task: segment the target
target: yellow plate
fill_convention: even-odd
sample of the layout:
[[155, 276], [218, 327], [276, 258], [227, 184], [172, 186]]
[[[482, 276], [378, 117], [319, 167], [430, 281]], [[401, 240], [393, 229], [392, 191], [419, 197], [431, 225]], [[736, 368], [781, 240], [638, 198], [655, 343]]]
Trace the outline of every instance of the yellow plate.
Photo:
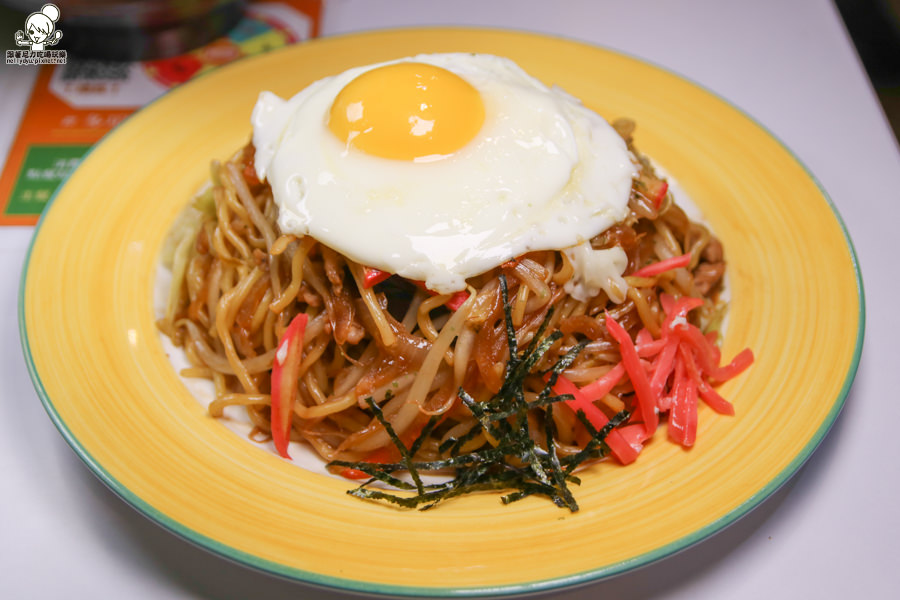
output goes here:
[[[572, 41], [524, 33], [462, 29], [384, 31], [324, 39], [238, 62], [173, 91], [123, 123], [90, 153], [55, 198], [40, 223], [23, 276], [19, 315], [24, 349], [38, 393], [57, 427], [86, 464], [123, 499], [174, 533], [223, 556], [281, 576], [347, 590], [416, 595], [483, 595], [536, 591], [599, 579], [663, 558], [720, 530], [760, 503], [792, 475], [819, 444], [838, 415], [856, 371], [863, 334], [862, 285], [852, 246], [834, 208], [808, 172], [785, 147], [735, 107], [684, 79], [630, 57]], [[758, 358], [749, 371], [720, 389], [736, 405], [736, 417], [721, 417], [702, 406], [697, 446], [688, 452], [662, 441], [650, 445], [635, 464], [624, 468], [607, 462], [589, 471], [574, 491], [582, 510], [573, 514], [535, 497], [504, 507], [493, 492], [460, 498], [429, 512], [401, 511], [357, 500], [343, 493], [353, 484], [304, 470], [246, 442], [204, 413], [171, 368], [154, 328], [151, 293], [161, 242], [169, 224], [206, 177], [210, 158], [226, 158], [249, 139], [249, 115], [259, 91], [267, 89], [287, 97], [318, 78], [358, 65], [417, 53], [442, 51], [486, 52], [510, 57], [547, 84], [558, 84], [608, 118], [628, 116], [638, 120], [637, 143], [680, 182], [724, 241], [730, 269], [733, 300], [724, 357], [750, 346]]]

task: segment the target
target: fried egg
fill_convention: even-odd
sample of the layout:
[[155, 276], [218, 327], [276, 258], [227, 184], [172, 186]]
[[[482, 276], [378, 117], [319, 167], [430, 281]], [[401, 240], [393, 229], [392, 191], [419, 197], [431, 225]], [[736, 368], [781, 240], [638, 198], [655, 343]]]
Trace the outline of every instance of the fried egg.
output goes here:
[[624, 266], [622, 250], [595, 251], [587, 241], [624, 218], [636, 166], [623, 140], [603, 118], [562, 90], [546, 86], [508, 59], [484, 54], [447, 53], [422, 55], [356, 68], [313, 83], [286, 101], [269, 92], [261, 93], [252, 115], [256, 175], [270, 183], [279, 211], [278, 224], [282, 232], [309, 235], [356, 262], [419, 281], [440, 294], [464, 290], [467, 280], [526, 252], [538, 250], [566, 250], [577, 272], [568, 292], [584, 298], [605, 289], [613, 297]]

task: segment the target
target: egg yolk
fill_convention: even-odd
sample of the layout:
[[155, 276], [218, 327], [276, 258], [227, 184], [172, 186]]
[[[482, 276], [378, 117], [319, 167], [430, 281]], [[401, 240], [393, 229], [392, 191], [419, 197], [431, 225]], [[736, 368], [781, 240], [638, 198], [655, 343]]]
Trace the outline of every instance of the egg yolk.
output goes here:
[[446, 69], [422, 63], [407, 62], [387, 65], [365, 72], [347, 84], [337, 96], [330, 110], [328, 128], [343, 142], [371, 155], [389, 159], [410, 160], [453, 154], [474, 138], [484, 121], [484, 105], [479, 92], [465, 80]]

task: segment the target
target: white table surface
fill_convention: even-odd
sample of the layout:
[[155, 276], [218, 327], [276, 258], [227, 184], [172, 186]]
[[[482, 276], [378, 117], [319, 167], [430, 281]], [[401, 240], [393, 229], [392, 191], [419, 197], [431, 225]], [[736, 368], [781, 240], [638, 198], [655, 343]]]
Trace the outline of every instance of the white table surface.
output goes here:
[[[899, 266], [895, 257], [900, 219], [900, 153], [835, 7], [826, 0], [689, 1], [641, 0], [454, 1], [329, 0], [326, 5], [321, 35], [387, 27], [433, 24], [485, 25], [550, 33], [606, 46], [666, 67], [721, 95], [763, 124], [815, 174], [841, 214], [856, 245], [866, 287], [867, 325], [864, 350], [856, 380], [837, 424], [811, 459], [782, 489], [733, 526], [687, 550], [638, 571], [550, 596], [561, 599], [630, 598], [900, 598], [900, 472], [896, 463], [900, 452], [900, 395], [896, 386], [900, 367]], [[22, 355], [16, 316], [20, 272], [33, 228], [0, 227], [0, 409], [0, 463], [2, 470], [0, 505], [0, 598], [315, 598], [338, 599], [345, 595], [275, 579], [218, 558], [166, 532], [123, 503], [89, 472], [55, 429], [34, 392]], [[0, 68], [0, 157], [2, 161], [29, 90], [28, 66]]]

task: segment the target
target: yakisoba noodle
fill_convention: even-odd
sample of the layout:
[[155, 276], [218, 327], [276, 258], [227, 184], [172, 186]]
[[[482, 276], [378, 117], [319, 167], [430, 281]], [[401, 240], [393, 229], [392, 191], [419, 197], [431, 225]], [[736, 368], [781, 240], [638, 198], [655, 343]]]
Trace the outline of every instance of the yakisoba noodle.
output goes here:
[[[748, 351], [723, 368], [714, 341], [725, 310], [722, 294], [725, 265], [722, 245], [702, 223], [688, 219], [650, 163], [632, 145], [633, 122], [623, 119], [613, 124], [641, 165], [630, 194], [628, 217], [590, 240], [595, 250], [619, 245], [628, 256], [621, 302], [612, 302], [604, 291], [584, 302], [564, 292], [574, 269], [560, 251], [530, 252], [469, 280], [467, 293], [437, 296], [415, 282], [374, 272], [307, 236], [282, 235], [276, 222], [278, 210], [268, 184], [259, 182], [253, 167], [254, 148], [250, 144], [225, 163], [213, 162], [210, 186], [198, 198], [177, 232], [171, 263], [174, 276], [167, 310], [158, 327], [184, 350], [191, 365], [182, 375], [211, 379], [216, 392], [208, 414], [218, 418], [229, 405], [245, 407], [256, 440], [267, 439], [272, 433], [272, 372], [286, 328], [300, 314], [307, 314], [290, 420], [290, 440], [307, 444], [337, 473], [352, 478], [370, 477], [404, 488], [393, 472], [413, 470], [412, 506], [441, 499], [418, 478], [418, 471], [452, 472], [477, 463], [485, 473], [529, 472], [523, 480], [502, 476], [474, 481], [447, 495], [483, 488], [518, 489], [508, 499], [540, 492], [573, 509], [565, 485], [582, 466], [612, 453], [622, 462], [631, 462], [659, 419], [671, 440], [688, 447], [694, 443], [698, 400], [725, 414], [732, 408], [713, 391], [712, 385], [737, 373], [752, 360]], [[496, 436], [524, 428], [525, 436], [511, 445]], [[483, 409], [499, 396], [506, 407], [487, 416]], [[517, 353], [532, 362], [524, 374]], [[371, 497], [396, 498], [376, 490]], [[489, 456], [501, 466], [485, 466]]]

